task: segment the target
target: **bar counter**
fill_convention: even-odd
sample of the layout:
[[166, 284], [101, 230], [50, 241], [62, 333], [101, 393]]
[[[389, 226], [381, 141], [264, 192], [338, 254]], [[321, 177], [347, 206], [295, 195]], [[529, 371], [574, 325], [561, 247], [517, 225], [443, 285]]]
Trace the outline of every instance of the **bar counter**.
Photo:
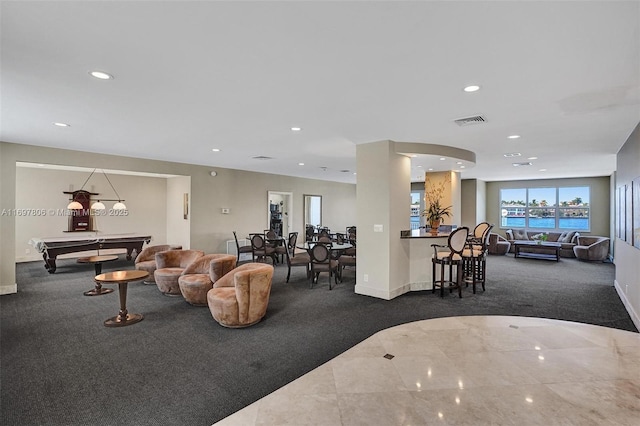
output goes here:
[[[402, 245], [409, 258], [409, 282], [405, 287], [405, 291], [415, 291], [430, 290], [433, 288], [432, 265], [431, 258], [435, 251], [431, 244], [447, 245], [450, 232], [441, 232], [433, 234], [422, 229], [408, 231], [401, 231], [401, 235]], [[439, 269], [436, 269], [437, 276], [439, 276]]]
[[441, 238], [443, 237], [448, 238], [451, 232], [439, 232], [436, 234], [428, 232], [423, 229], [415, 229], [413, 230], [401, 231], [401, 239], [422, 238]]

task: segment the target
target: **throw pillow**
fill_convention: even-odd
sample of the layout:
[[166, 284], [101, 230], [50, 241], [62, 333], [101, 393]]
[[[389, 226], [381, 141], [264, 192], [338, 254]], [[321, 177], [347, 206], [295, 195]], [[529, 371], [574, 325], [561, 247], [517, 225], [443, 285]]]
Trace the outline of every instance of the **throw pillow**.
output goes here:
[[578, 231], [570, 231], [566, 233], [568, 234], [567, 235], [564, 242], [569, 243], [571, 243], [573, 239], [577, 232]]
[[514, 240], [529, 240], [526, 230], [522, 229], [514, 229], [513, 232]]
[[568, 233], [569, 232], [565, 231], [561, 233], [556, 242], [565, 243], [570, 241], [567, 241], [567, 237]]

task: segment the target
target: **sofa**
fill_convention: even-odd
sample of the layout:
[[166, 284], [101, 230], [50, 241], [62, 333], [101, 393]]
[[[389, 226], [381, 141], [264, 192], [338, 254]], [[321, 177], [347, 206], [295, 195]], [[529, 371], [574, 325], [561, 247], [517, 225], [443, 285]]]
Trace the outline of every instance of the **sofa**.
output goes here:
[[590, 261], [603, 261], [607, 259], [609, 254], [610, 239], [608, 237], [596, 236], [580, 236], [576, 245], [573, 249], [575, 255], [579, 260]]
[[533, 241], [537, 239], [533, 237], [542, 234], [547, 234], [547, 242], [557, 242], [561, 243], [561, 247], [559, 251], [559, 256], [567, 258], [575, 258], [576, 256], [573, 249], [578, 243], [578, 239], [580, 235], [577, 231], [549, 232], [537, 230], [515, 229], [506, 230], [506, 239], [510, 244], [509, 253], [515, 253], [515, 248], [514, 241], [519, 240], [528, 240]]

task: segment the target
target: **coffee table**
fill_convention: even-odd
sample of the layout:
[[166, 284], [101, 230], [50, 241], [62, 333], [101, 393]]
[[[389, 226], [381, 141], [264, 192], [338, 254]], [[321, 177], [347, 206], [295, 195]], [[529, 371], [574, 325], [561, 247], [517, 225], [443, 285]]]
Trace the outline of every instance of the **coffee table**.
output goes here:
[[[561, 247], [561, 243], [553, 242], [542, 242], [523, 240], [516, 240], [514, 243], [515, 258], [527, 258], [551, 260], [559, 261], [559, 251]], [[536, 248], [536, 252], [529, 251]]]
[[[78, 258], [77, 261], [79, 263], [90, 263], [94, 264], [95, 276], [102, 274], [102, 263], [112, 261], [118, 260], [118, 255], [97, 255], [93, 256]], [[94, 289], [82, 293], [86, 296], [95, 296], [110, 293], [114, 291], [113, 289], [102, 288], [102, 284], [96, 281]]]
[[126, 302], [128, 283], [132, 281], [137, 281], [148, 277], [149, 272], [140, 270], [121, 270], [97, 275], [95, 278], [96, 283], [107, 284], [118, 284], [120, 305], [120, 310], [118, 315], [104, 321], [105, 327], [119, 327], [133, 324], [143, 320], [143, 314], [129, 314], [126, 307]]

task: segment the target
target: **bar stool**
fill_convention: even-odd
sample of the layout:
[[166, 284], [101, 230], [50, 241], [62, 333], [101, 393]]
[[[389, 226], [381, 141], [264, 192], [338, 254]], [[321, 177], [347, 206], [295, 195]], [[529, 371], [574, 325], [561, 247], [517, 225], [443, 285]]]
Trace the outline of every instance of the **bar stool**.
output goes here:
[[476, 294], [476, 284], [481, 283], [483, 291], [485, 291], [486, 273], [486, 259], [488, 251], [488, 241], [490, 232], [495, 225], [489, 224], [483, 231], [482, 237], [478, 239], [470, 237], [467, 242], [467, 246], [463, 251], [462, 255], [463, 259], [464, 279], [466, 284], [472, 283], [473, 293]]
[[[459, 227], [449, 235], [447, 246], [434, 244], [430, 245], [434, 248], [434, 253], [432, 257], [432, 267], [433, 287], [432, 292], [435, 293], [436, 287], [440, 287], [440, 296], [444, 297], [444, 289], [446, 285], [451, 291], [456, 288], [458, 289], [459, 297], [462, 298], [463, 262], [462, 253], [466, 244], [469, 231], [469, 227]], [[436, 280], [436, 265], [440, 264], [440, 279]], [[449, 266], [449, 275], [448, 280], [445, 279], [445, 266]], [[453, 279], [453, 266], [456, 265], [456, 280]], [[448, 248], [448, 250], [438, 250], [438, 248], [443, 249]]]

